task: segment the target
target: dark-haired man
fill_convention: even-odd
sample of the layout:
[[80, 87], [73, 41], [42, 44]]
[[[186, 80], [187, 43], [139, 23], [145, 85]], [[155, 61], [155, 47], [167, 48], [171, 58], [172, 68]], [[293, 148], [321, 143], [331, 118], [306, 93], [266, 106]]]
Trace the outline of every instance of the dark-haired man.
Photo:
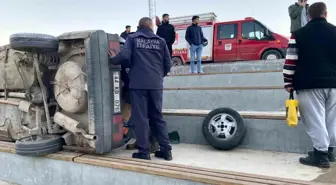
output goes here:
[[312, 152], [308, 152], [308, 157], [304, 158], [300, 158], [300, 163], [307, 165], [315, 166], [323, 168], [330, 168], [330, 162], [336, 161], [333, 151], [336, 146], [336, 118], [335, 114], [336, 110], [336, 54], [335, 50], [336, 36], [336, 27], [326, 21], [327, 8], [325, 3], [319, 2], [311, 5], [308, 11], [310, 19], [307, 25], [296, 31], [292, 35], [289, 42], [286, 59], [283, 72], [284, 76], [285, 87], [288, 92], [296, 90], [299, 104], [300, 115], [304, 124], [305, 130], [312, 140], [314, 149]]
[[190, 56], [191, 54], [190, 61], [190, 71], [191, 73], [195, 73], [194, 65], [195, 61], [195, 56], [196, 54], [197, 66], [197, 73], [203, 73], [202, 69], [201, 60], [203, 47], [203, 43], [208, 41], [207, 40], [205, 37], [204, 37], [202, 29], [198, 24], [199, 24], [199, 16], [193, 16], [192, 19], [192, 25], [187, 28], [185, 36], [186, 41], [189, 43], [190, 47]]
[[125, 31], [120, 34], [120, 37], [124, 38], [126, 40], [128, 36], [131, 32], [131, 27], [132, 26], [128, 25], [125, 27]]
[[156, 34], [162, 38], [165, 39], [168, 49], [170, 53], [171, 56], [172, 54], [172, 46], [175, 41], [176, 33], [175, 34], [175, 29], [173, 25], [169, 24], [169, 14], [163, 14], [162, 18], [162, 22], [158, 27], [157, 32]]

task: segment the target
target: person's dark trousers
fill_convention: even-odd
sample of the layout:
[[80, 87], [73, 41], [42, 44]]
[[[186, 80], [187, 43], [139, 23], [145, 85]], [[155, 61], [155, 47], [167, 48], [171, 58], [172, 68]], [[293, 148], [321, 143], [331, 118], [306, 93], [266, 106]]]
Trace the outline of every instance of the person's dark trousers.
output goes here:
[[153, 129], [155, 130], [153, 121], [151, 120], [149, 120], [150, 132], [149, 140], [150, 142], [150, 153], [154, 153], [160, 149], [160, 148], [156, 135], [153, 131]]
[[173, 53], [172, 47], [172, 44], [167, 44], [167, 47], [170, 53], [171, 58]]
[[163, 90], [150, 90], [130, 89], [131, 100], [132, 104], [132, 110], [131, 122], [134, 123], [135, 128], [135, 132], [139, 153], [144, 154], [149, 154], [149, 135], [150, 129], [148, 121], [149, 118], [151, 120], [152, 128], [151, 126], [152, 131], [155, 135], [159, 143], [161, 151], [171, 151], [171, 147], [169, 143], [168, 133], [166, 123], [163, 119], [162, 114], [162, 100]]

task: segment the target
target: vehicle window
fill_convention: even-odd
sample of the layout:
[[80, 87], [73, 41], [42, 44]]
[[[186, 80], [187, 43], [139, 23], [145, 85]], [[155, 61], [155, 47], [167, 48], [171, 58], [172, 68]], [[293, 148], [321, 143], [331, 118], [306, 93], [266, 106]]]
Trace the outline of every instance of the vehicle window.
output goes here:
[[217, 34], [218, 32], [217, 39], [219, 40], [228, 39], [232, 39], [237, 38], [237, 24], [221, 24], [223, 25], [219, 25], [218, 27]]
[[267, 39], [265, 34], [266, 30], [266, 28], [254, 22], [244, 22], [246, 23], [242, 23], [242, 38], [246, 39], [263, 40]]

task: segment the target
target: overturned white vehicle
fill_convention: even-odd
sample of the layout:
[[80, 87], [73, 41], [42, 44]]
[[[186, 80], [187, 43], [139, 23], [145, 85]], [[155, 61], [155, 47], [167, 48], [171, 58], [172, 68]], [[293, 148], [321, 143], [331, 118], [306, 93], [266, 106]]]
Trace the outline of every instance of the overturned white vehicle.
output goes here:
[[24, 33], [11, 35], [10, 44], [0, 48], [0, 140], [7, 141], [15, 141], [17, 154], [31, 156], [43, 155], [56, 152], [62, 149], [63, 145], [84, 149], [97, 153], [106, 153], [124, 144], [122, 129], [122, 122], [120, 114], [120, 66], [110, 66], [108, 58], [108, 49], [120, 50], [120, 40], [117, 34], [109, 34], [99, 30], [66, 33], [57, 37], [41, 34], [34, 34]]

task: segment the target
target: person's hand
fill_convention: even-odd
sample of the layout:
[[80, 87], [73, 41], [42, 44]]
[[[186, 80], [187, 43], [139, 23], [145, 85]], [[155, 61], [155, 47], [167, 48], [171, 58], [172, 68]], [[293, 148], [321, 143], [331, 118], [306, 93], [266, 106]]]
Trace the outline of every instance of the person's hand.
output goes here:
[[108, 53], [110, 57], [112, 57], [116, 56], [115, 52], [112, 50], [111, 49]]
[[288, 93], [289, 91], [289, 93], [293, 91], [293, 88], [292, 87], [289, 87], [285, 88]]

